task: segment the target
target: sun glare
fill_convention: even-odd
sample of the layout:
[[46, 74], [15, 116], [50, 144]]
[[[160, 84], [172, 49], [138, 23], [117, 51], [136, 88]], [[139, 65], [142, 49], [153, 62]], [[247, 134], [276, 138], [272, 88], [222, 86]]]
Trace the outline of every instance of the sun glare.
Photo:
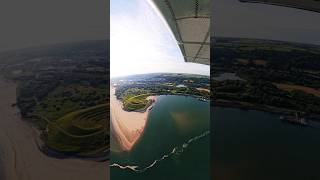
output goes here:
[[126, 4], [124, 0], [111, 0], [111, 6], [114, 11], [111, 11], [111, 27], [110, 40], [111, 44], [110, 49], [110, 61], [111, 69], [110, 71], [111, 77], [123, 76], [128, 75], [161, 72], [169, 72], [209, 74], [209, 66], [187, 63], [184, 62], [183, 57], [177, 44], [171, 32], [159, 14], [148, 0], [133, 0], [129, 3]]

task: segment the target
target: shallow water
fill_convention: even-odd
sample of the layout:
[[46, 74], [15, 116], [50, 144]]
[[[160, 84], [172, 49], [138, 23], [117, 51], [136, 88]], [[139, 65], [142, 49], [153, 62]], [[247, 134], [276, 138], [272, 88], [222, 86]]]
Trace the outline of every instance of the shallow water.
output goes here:
[[210, 109], [209, 102], [204, 102], [192, 97], [178, 96], [159, 96], [152, 110], [149, 115], [147, 123], [143, 134], [130, 152], [126, 153], [111, 153], [111, 179], [124, 179], [126, 178], [143, 180], [158, 179], [174, 180], [178, 179], [193, 180], [197, 178], [205, 180], [209, 178], [209, 150], [210, 146], [209, 141], [209, 133]]

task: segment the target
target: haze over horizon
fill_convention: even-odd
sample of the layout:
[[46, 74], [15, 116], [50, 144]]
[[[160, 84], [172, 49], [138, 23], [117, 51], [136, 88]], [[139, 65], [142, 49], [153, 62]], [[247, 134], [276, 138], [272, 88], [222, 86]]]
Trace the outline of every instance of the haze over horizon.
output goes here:
[[320, 13], [313, 12], [299, 9], [264, 4], [262, 3], [243, 3], [238, 0], [215, 0], [215, 4], [213, 7], [212, 16], [214, 20], [212, 22], [212, 34], [215, 36], [249, 38], [264, 39], [284, 41], [295, 42], [320, 45], [320, 23], [314, 23], [320, 21]]
[[184, 73], [209, 75], [210, 67], [206, 65], [197, 64], [184, 62], [182, 54], [171, 32], [162, 18], [152, 6], [151, 1], [145, 0], [134, 0], [130, 1], [122, 0], [111, 0], [110, 33], [110, 71], [111, 77], [116, 77], [136, 74], [159, 73], [163, 72], [176, 73]]
[[27, 1], [13, 0], [5, 0], [1, 3], [0, 10], [0, 19], [1, 23], [0, 38], [0, 52], [15, 49], [25, 48], [37, 46], [48, 45], [59, 43], [74, 42], [89, 40], [100, 40], [109, 39], [109, 5], [108, 1], [92, 0], [70, 0], [66, 1], [62, 0], [57, 0], [53, 1], [49, 0], [31, 0]]

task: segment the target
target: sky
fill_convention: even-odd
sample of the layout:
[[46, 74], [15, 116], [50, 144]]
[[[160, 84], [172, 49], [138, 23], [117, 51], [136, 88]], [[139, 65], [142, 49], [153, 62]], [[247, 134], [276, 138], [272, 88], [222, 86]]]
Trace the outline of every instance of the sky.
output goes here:
[[224, 36], [239, 37], [252, 38], [269, 39], [287, 41], [316, 44], [320, 44], [320, 22], [320, 13], [313, 12], [286, 7], [282, 7], [271, 5], [252, 3], [242, 3], [237, 0], [214, 0], [213, 11], [212, 32], [210, 32], [216, 36]]
[[108, 39], [109, 37], [109, 0], [1, 0], [0, 9], [0, 20], [1, 24], [0, 33], [0, 52], [10, 49], [14, 49], [42, 45], [66, 42], [70, 42], [87, 40]]
[[184, 62], [184, 60], [180, 50], [171, 32], [161, 16], [152, 5], [150, 0], [111, 0], [110, 13], [110, 71], [111, 77], [116, 77], [137, 74], [169, 72], [176, 73], [185, 73], [209, 75], [210, 71], [210, 66]]

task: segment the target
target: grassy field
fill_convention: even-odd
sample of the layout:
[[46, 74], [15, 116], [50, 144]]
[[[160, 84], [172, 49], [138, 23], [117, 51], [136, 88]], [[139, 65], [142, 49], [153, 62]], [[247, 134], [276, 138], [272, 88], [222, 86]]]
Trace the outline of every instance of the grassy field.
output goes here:
[[[290, 114], [295, 111], [304, 113], [305, 118], [315, 119], [319, 119], [320, 110], [320, 76], [319, 72], [320, 63], [319, 59], [320, 53], [320, 46], [312, 44], [307, 44], [258, 39], [252, 39], [217, 37], [215, 38], [216, 46], [212, 49], [211, 58], [215, 59], [211, 67], [213, 70], [213, 75], [218, 76], [224, 73], [234, 73], [244, 81], [227, 79], [220, 81], [212, 80], [214, 87], [212, 95], [212, 101], [221, 103], [220, 105], [233, 107], [233, 103], [238, 107], [242, 107], [248, 109], [254, 109], [254, 107], [261, 107], [264, 111], [278, 112], [274, 109], [283, 109], [279, 112]], [[273, 108], [264, 108], [267, 106]], [[253, 105], [246, 105], [246, 103], [251, 104]]]
[[195, 88], [200, 91], [204, 91], [210, 93], [210, 90], [205, 88]]
[[51, 122], [48, 122], [47, 136], [47, 140], [46, 142], [49, 147], [56, 150], [68, 153], [73, 153], [81, 155], [93, 155], [98, 153], [102, 153], [108, 149], [109, 149], [109, 141], [108, 130], [109, 124], [107, 121], [107, 116], [108, 110], [107, 104], [103, 104], [95, 106], [89, 108], [83, 109], [69, 113], [55, 121]]
[[152, 101], [147, 99], [148, 96], [152, 96], [153, 94], [146, 90], [137, 88], [132, 88], [125, 91], [126, 92], [122, 95], [123, 109], [127, 111], [142, 111], [152, 104]]
[[143, 94], [135, 96], [129, 97], [131, 98], [125, 98], [123, 102], [124, 109], [128, 111], [135, 111], [144, 110], [153, 103], [149, 100], [146, 98], [150, 96], [153, 94], [149, 93], [147, 94]]
[[299, 85], [294, 85], [278, 83], [274, 83], [278, 88], [285, 91], [289, 91], [290, 92], [295, 90], [302, 91], [306, 93], [315, 95], [316, 96], [320, 97], [320, 90], [319, 90], [312, 88]]
[[34, 118], [36, 122], [44, 131], [44, 141], [48, 147], [49, 147], [60, 152], [88, 156], [96, 156], [109, 149], [109, 123], [108, 119], [109, 115], [107, 104], [107, 97], [106, 86], [102, 85], [94, 87], [88, 85], [73, 84], [66, 86], [61, 86], [55, 89], [36, 105], [35, 111], [32, 113], [39, 118]]
[[[71, 153], [81, 155], [90, 155], [90, 157], [106, 157], [105, 149], [108, 149], [109, 137], [109, 109], [106, 104], [109, 102], [109, 79], [106, 75], [109, 71], [108, 67], [109, 41], [105, 40], [92, 41], [88, 41], [58, 44], [47, 46], [40, 46], [7, 51], [0, 53], [1, 60], [0, 64], [1, 70], [0, 74], [6, 78], [17, 83], [17, 96], [15, 104], [19, 109], [22, 119], [36, 127], [41, 133], [41, 138], [45, 144], [54, 149], [63, 153]], [[47, 148], [43, 147], [44, 152]], [[104, 155], [100, 153], [104, 151]]]
[[[54, 120], [59, 118], [67, 114], [77, 110], [86, 108], [105, 103], [107, 97], [106, 86], [102, 85], [98, 87], [94, 87], [83, 85], [73, 84], [65, 87], [61, 86], [52, 91], [48, 96], [37, 104], [35, 109], [34, 114], [38, 114], [44, 116], [49, 119]], [[44, 128], [46, 127], [41, 127]]]

